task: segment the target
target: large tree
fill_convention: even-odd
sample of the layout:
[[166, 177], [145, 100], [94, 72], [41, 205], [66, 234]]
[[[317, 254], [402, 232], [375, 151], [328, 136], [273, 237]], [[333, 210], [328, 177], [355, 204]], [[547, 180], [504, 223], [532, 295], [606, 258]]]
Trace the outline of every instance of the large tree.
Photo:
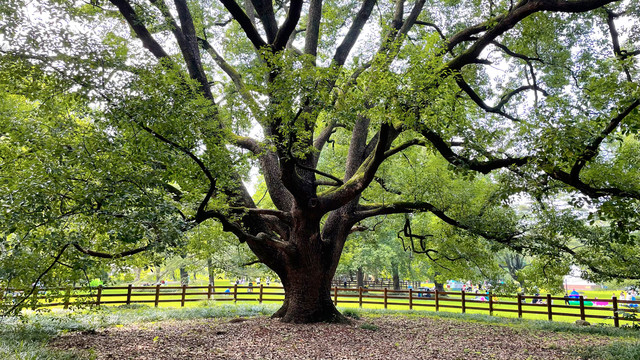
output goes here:
[[[280, 276], [287, 296], [276, 316], [288, 322], [342, 321], [332, 302], [329, 288], [347, 237], [365, 219], [400, 213], [428, 212], [456, 231], [495, 246], [550, 255], [567, 254], [596, 273], [637, 278], [638, 254], [635, 244], [638, 225], [639, 176], [637, 59], [639, 7], [636, 1], [590, 0], [412, 0], [290, 0], [173, 0], [15, 1], [1, 4], [3, 117], [0, 127], [2, 230], [6, 246], [64, 257], [66, 251], [94, 257], [119, 258], [144, 251], [169, 252], [184, 245], [181, 234], [213, 219], [249, 246], [259, 260]], [[502, 186], [479, 204], [467, 207], [448, 194], [428, 171], [427, 154], [436, 153], [448, 163], [436, 173], [468, 180], [477, 173]], [[253, 165], [260, 168], [273, 207], [259, 207], [243, 183]], [[520, 217], [506, 208], [518, 195], [522, 201], [534, 201], [535, 216]], [[554, 206], [552, 194], [567, 193], [578, 212]], [[592, 227], [583, 221], [585, 212], [595, 221]]]

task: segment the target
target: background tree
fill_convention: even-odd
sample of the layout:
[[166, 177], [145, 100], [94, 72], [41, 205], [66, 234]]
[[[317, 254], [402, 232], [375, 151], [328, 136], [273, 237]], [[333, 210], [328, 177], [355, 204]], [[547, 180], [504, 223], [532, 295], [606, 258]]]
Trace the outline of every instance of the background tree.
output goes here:
[[[639, 97], [637, 84], [638, 4], [634, 1], [591, 0], [441, 1], [253, 0], [249, 1], [115, 0], [86, 3], [69, 0], [36, 2], [14, 1], [0, 5], [2, 44], [1, 74], [3, 107], [0, 142], [2, 176], [0, 229], [12, 248], [37, 249], [40, 254], [57, 254], [55, 259], [85, 256], [116, 259], [146, 251], [174, 253], [185, 246], [184, 233], [207, 221], [217, 220], [281, 278], [287, 296], [276, 316], [290, 322], [342, 321], [330, 298], [330, 284], [349, 234], [360, 221], [383, 215], [424, 212], [471, 248], [477, 240], [487, 249], [505, 247], [552, 257], [570, 257], [596, 274], [639, 278], [637, 245], [639, 184], [637, 133]], [[458, 203], [450, 207], [436, 177], [431, 183], [405, 173], [429, 166], [433, 152], [449, 165], [448, 175], [464, 180], [485, 173], [501, 187], [468, 212]], [[260, 168], [274, 208], [258, 207], [243, 184], [253, 163]], [[518, 194], [536, 200], [535, 216], [522, 218], [507, 210]], [[555, 194], [570, 195], [572, 209], [558, 209], [553, 202]], [[344, 148], [330, 146], [342, 136], [350, 140]], [[462, 244], [451, 243], [439, 253], [454, 252]], [[396, 182], [413, 191], [393, 192]], [[607, 225], [590, 226], [588, 216]], [[414, 156], [411, 170], [401, 161]]]

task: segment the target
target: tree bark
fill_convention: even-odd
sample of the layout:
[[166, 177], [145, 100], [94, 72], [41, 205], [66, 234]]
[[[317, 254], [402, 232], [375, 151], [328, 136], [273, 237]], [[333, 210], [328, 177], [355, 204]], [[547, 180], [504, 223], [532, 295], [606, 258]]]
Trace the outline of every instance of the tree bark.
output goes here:
[[161, 279], [160, 273], [161, 269], [160, 266], [155, 266], [154, 269], [156, 281], [156, 283], [160, 283]]
[[183, 266], [182, 266], [179, 268], [180, 272], [180, 279], [181, 285], [186, 286], [190, 285], [189, 284], [189, 277], [188, 272], [187, 272], [185, 267]]
[[364, 287], [364, 275], [362, 267], [358, 267], [357, 272], [357, 287]]
[[283, 282], [285, 290], [285, 301], [282, 306], [272, 317], [281, 318], [282, 322], [297, 323], [314, 323], [319, 322], [342, 323], [348, 322], [344, 316], [334, 306], [331, 294], [331, 284], [329, 279], [328, 283], [324, 274], [313, 271], [305, 272], [291, 272], [288, 281]]
[[393, 289], [396, 290], [400, 290], [399, 270], [397, 264], [393, 263], [392, 266], [393, 285]]
[[215, 284], [215, 273], [213, 265], [213, 261], [211, 259], [207, 259], [207, 263], [208, 279], [210, 285], [214, 286]]
[[[310, 323], [321, 322], [344, 323], [349, 321], [334, 307], [331, 290], [331, 282], [335, 273], [339, 257], [335, 256], [336, 247], [334, 242], [321, 238], [319, 224], [320, 219], [306, 216], [294, 217], [293, 231], [289, 240], [291, 246], [282, 253], [283, 262], [277, 271], [285, 290], [285, 300], [282, 307], [272, 316], [279, 318], [284, 322], [295, 323]], [[347, 231], [335, 234], [338, 241], [341, 236], [347, 237]]]

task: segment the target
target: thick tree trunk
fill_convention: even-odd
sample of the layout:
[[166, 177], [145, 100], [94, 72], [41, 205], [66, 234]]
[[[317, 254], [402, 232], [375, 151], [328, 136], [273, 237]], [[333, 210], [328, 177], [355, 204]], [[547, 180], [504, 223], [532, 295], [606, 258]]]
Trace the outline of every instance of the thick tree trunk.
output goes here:
[[186, 286], [190, 285], [189, 284], [189, 277], [188, 272], [187, 272], [185, 267], [181, 266], [179, 270], [180, 270], [180, 279], [181, 285]]
[[284, 285], [285, 289], [285, 301], [280, 309], [272, 317], [280, 317], [283, 322], [296, 323], [309, 323], [322, 322], [341, 323], [348, 322], [344, 316], [338, 311], [334, 305], [331, 293], [331, 284], [326, 282], [324, 274], [307, 272], [306, 273], [292, 272]]
[[207, 267], [209, 284], [213, 286], [215, 285], [215, 273], [213, 265], [213, 261], [211, 259], [207, 259]]
[[280, 277], [285, 290], [285, 300], [282, 307], [272, 316], [281, 318], [282, 322], [297, 323], [311, 323], [320, 322], [343, 323], [348, 321], [334, 306], [331, 289], [331, 281], [335, 273], [339, 259], [335, 243], [321, 238], [319, 227], [320, 218], [314, 219], [302, 214], [294, 219], [290, 241], [291, 246], [283, 252], [283, 260], [275, 270]]
[[400, 290], [399, 270], [397, 264], [392, 264], [392, 268], [393, 284], [393, 289], [396, 290]]
[[357, 288], [364, 287], [364, 275], [362, 267], [358, 267], [357, 272]]

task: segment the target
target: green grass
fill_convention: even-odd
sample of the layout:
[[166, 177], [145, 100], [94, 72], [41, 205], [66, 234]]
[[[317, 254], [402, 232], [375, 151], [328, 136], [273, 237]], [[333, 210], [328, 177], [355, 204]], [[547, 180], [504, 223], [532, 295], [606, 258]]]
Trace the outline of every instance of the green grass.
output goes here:
[[[173, 302], [160, 302], [158, 306], [164, 308], [181, 307], [181, 289], [169, 289], [161, 287], [162, 295], [160, 300], [169, 300]], [[587, 320], [591, 323], [613, 325], [613, 319], [600, 319], [588, 317], [592, 315], [606, 317], [613, 317], [613, 311], [594, 307], [586, 307]], [[238, 302], [251, 305], [259, 305], [259, 288], [254, 286], [252, 292], [248, 292], [246, 288], [240, 287], [237, 294]], [[215, 285], [223, 287], [215, 290], [220, 292], [229, 289], [232, 294], [222, 294], [214, 295], [212, 299], [221, 303], [233, 303], [234, 298], [233, 293], [234, 289], [229, 280], [218, 280]], [[155, 286], [142, 290], [134, 290], [131, 299], [133, 303], [141, 301], [150, 306], [154, 306], [153, 302], [155, 298]], [[127, 298], [127, 289], [104, 289], [102, 301], [125, 302]], [[579, 307], [569, 308], [554, 308], [554, 312], [568, 313], [575, 316], [567, 316], [553, 315], [553, 321], [566, 322], [575, 322], [579, 317], [580, 312]], [[338, 305], [349, 308], [359, 308], [358, 299], [358, 291], [354, 289], [351, 294], [341, 293], [338, 297]], [[513, 318], [518, 317], [516, 304], [501, 305], [495, 304], [494, 309], [494, 316]], [[264, 303], [271, 303], [280, 304], [283, 298], [282, 289], [264, 287], [263, 292]], [[427, 299], [414, 297], [413, 302], [413, 308], [417, 310], [435, 311], [434, 298]], [[620, 292], [615, 290], [599, 290], [595, 291], [585, 291], [581, 293], [588, 299], [598, 298], [605, 301], [609, 301], [611, 294]], [[409, 299], [389, 299], [388, 310], [409, 310]], [[461, 308], [452, 308], [447, 306], [460, 306], [460, 302], [440, 298], [440, 312], [461, 312]], [[465, 311], [470, 314], [489, 314], [489, 305], [486, 301], [476, 303], [468, 303], [467, 306], [476, 307], [480, 309], [469, 309]], [[208, 300], [206, 295], [187, 295], [184, 307], [188, 308], [199, 307], [200, 301]], [[364, 298], [363, 308], [374, 309], [385, 309], [383, 299], [370, 299]], [[547, 312], [546, 306], [523, 304], [523, 310]], [[547, 320], [548, 316], [544, 314], [523, 314], [524, 318], [534, 320]], [[364, 294], [380, 295], [384, 294], [379, 290], [370, 289]], [[516, 298], [501, 297], [500, 300], [515, 302]], [[206, 293], [206, 289], [194, 289], [187, 292], [195, 292]], [[554, 304], [564, 305], [563, 300], [554, 300]], [[473, 299], [474, 295], [467, 293], [467, 300]], [[77, 300], [82, 298], [71, 297], [71, 303]], [[631, 324], [621, 319], [620, 324]], [[393, 292], [389, 290], [389, 295], [393, 296]], [[554, 296], [561, 296], [564, 294], [557, 294]], [[112, 304], [103, 304], [107, 306], [112, 306]], [[280, 284], [273, 283], [272, 286]]]
[[617, 360], [640, 359], [640, 344], [639, 340], [634, 342], [616, 342], [604, 347], [598, 347], [594, 346], [583, 349], [575, 349], [577, 354], [579, 354], [583, 360]]

